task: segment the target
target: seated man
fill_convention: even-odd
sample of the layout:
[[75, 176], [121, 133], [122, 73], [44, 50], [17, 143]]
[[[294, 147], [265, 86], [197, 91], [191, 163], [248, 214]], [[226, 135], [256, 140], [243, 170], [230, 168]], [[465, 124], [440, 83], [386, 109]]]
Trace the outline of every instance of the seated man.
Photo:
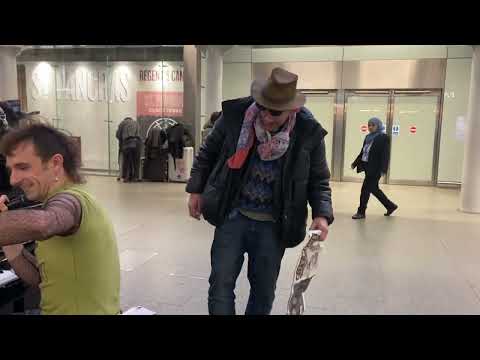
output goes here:
[[[0, 152], [6, 156], [7, 165], [11, 171], [10, 180], [12, 186], [19, 186], [29, 200], [41, 201], [44, 206], [40, 209], [32, 209], [8, 211], [8, 198], [4, 195], [0, 196], [0, 244], [15, 273], [26, 282], [31, 285], [40, 287], [41, 297], [40, 310], [42, 314], [94, 314], [103, 315], [119, 313], [120, 268], [116, 240], [113, 227], [106, 213], [89, 193], [84, 190], [81, 184], [83, 180], [79, 172], [80, 163], [78, 150], [66, 135], [46, 125], [34, 124], [14, 130], [3, 137], [0, 147]], [[32, 240], [37, 240], [36, 258], [24, 250], [22, 243]]]

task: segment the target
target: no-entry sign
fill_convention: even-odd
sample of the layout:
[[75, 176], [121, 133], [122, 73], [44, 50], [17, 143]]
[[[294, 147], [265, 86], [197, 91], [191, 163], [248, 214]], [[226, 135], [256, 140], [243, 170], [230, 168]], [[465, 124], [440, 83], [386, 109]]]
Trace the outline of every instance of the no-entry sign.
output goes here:
[[412, 134], [416, 134], [417, 130], [417, 127], [415, 126], [410, 126], [410, 133]]
[[362, 133], [366, 133], [368, 130], [368, 126], [366, 125], [361, 125], [361, 131]]

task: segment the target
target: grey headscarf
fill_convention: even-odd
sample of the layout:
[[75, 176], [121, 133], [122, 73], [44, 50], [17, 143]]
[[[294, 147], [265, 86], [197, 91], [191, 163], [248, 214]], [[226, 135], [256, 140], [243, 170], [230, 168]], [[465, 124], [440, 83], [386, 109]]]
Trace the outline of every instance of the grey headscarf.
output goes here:
[[365, 143], [363, 148], [363, 152], [362, 161], [363, 161], [367, 162], [369, 157], [369, 153], [374, 140], [378, 135], [385, 133], [385, 127], [380, 119], [373, 117], [368, 122], [369, 124], [372, 123], [376, 125], [377, 129], [376, 131], [367, 135], [365, 139]]

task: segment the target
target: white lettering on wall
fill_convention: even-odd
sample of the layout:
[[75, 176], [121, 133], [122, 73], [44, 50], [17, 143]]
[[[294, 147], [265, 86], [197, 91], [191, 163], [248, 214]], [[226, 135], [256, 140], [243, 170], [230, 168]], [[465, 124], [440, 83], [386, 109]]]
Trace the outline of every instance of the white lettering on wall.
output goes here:
[[122, 102], [126, 102], [127, 101], [129, 97], [128, 88], [128, 73], [126, 72], [122, 72], [119, 77], [121, 85], [121, 92], [120, 97]]
[[86, 101], [87, 99], [86, 93], [87, 79], [87, 70], [83, 68], [77, 68], [75, 72], [76, 84], [76, 100], [79, 101]]
[[33, 99], [36, 100], [40, 98], [42, 91], [42, 86], [39, 79], [38, 75], [34, 71], [32, 74], [32, 87], [31, 91]]
[[48, 63], [42, 62], [35, 67], [32, 72], [32, 86], [31, 91], [33, 99], [36, 100], [42, 97], [48, 97], [50, 84], [50, 77], [52, 70], [51, 66]]
[[[124, 67], [115, 70], [108, 76], [108, 70], [93, 70], [84, 66], [79, 66], [75, 67], [62, 65], [55, 70], [56, 82], [57, 100], [63, 100], [81, 102], [125, 102], [129, 101], [129, 82], [128, 69]], [[46, 71], [53, 71], [48, 63], [48, 68], [41, 63], [32, 71], [31, 91], [33, 99], [36, 100], [41, 97], [47, 97], [49, 94], [51, 83], [49, 79], [50, 74]]]
[[105, 72], [99, 72], [98, 75], [98, 83], [97, 85], [99, 90], [98, 91], [98, 102], [105, 102], [107, 97], [107, 76]]
[[62, 88], [64, 89], [64, 93], [65, 97], [59, 96], [58, 97], [59, 100], [68, 100], [75, 101], [75, 96], [76, 80], [74, 74], [75, 73], [70, 73], [66, 72], [66, 79], [67, 79], [66, 83]]
[[98, 79], [99, 81], [98, 75], [93, 72], [88, 72], [87, 81], [87, 97], [89, 101], [94, 102], [98, 100], [98, 93], [99, 95], [98, 86]]

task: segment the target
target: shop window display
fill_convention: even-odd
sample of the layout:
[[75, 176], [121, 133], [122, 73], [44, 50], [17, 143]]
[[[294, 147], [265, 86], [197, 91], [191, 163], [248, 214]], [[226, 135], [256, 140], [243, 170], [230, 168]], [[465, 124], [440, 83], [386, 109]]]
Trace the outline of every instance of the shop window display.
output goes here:
[[165, 55], [170, 61], [161, 60], [151, 61], [153, 54], [143, 56], [147, 61], [138, 61], [143, 49], [120, 54], [124, 49], [117, 50], [102, 62], [99, 49], [92, 49], [88, 55], [75, 57], [72, 53], [51, 52], [48, 56], [31, 54], [19, 58], [17, 63], [25, 67], [25, 87], [27, 111], [38, 111], [56, 127], [66, 130], [82, 144], [83, 169], [113, 172], [119, 171], [118, 154], [118, 142], [115, 136], [119, 124], [127, 117], [135, 119], [139, 126], [139, 135], [142, 143], [140, 151], [143, 157], [147, 129], [157, 119], [166, 117], [171, 118], [183, 125], [190, 143], [194, 132], [193, 119], [183, 119], [183, 62], [174, 59], [182, 60], [182, 53], [178, 50], [176, 55]]

